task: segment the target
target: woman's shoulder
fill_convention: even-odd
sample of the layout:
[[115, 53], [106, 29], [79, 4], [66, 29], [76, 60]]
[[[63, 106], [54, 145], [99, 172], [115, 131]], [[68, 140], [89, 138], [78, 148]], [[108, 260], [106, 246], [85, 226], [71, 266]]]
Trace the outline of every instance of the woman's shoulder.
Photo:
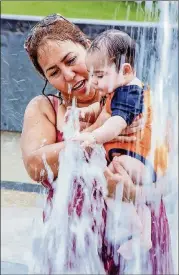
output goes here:
[[46, 97], [42, 95], [41, 95], [34, 97], [28, 104], [25, 111], [25, 117], [30, 115], [31, 116], [36, 116], [43, 115], [47, 116], [50, 121], [54, 121], [55, 119], [55, 113], [53, 108], [53, 104], [51, 103], [51, 99]]
[[30, 108], [34, 108], [34, 109], [40, 106], [43, 107], [44, 103], [45, 105], [49, 104], [48, 100], [45, 96], [41, 95], [39, 95], [35, 97], [31, 99], [31, 100], [28, 104], [26, 108], [26, 109], [30, 107]]

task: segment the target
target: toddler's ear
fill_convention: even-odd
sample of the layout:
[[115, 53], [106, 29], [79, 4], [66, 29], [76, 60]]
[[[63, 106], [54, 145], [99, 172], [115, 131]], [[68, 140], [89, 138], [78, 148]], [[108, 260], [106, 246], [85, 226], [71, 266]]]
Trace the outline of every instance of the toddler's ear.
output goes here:
[[122, 67], [122, 70], [124, 75], [129, 74], [131, 74], [133, 71], [131, 65], [128, 63], [124, 63]]
[[87, 45], [89, 49], [91, 45], [91, 42], [88, 38], [87, 41]]

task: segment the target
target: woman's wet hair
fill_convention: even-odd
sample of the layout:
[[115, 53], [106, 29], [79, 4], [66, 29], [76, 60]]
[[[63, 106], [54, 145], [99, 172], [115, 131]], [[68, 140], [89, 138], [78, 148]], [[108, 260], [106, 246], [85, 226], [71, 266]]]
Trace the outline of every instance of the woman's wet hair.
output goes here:
[[85, 34], [80, 30], [78, 26], [75, 25], [62, 16], [58, 14], [53, 14], [48, 16], [47, 16], [36, 24], [32, 29], [29, 34], [24, 44], [24, 48], [25, 48], [33, 64], [36, 69], [45, 80], [46, 80], [45, 85], [42, 91], [42, 94], [45, 95], [44, 92], [47, 85], [47, 81], [45, 77], [44, 73], [41, 67], [38, 62], [38, 51], [40, 47], [45, 45], [45, 44], [48, 40], [61, 41], [70, 41], [74, 43], [79, 44], [86, 48], [88, 47], [88, 40]]
[[114, 63], [118, 72], [120, 69], [121, 64], [125, 62], [130, 64], [133, 69], [135, 65], [136, 44], [134, 40], [126, 33], [119, 30], [113, 29], [111, 29], [103, 32], [94, 39], [89, 49], [88, 48], [88, 53], [92, 53], [97, 51], [97, 50], [101, 51], [105, 54], [107, 59], [106, 61], [110, 63]]
[[71, 41], [74, 43], [82, 45], [85, 48], [87, 48], [88, 44], [86, 35], [75, 25], [60, 15], [58, 14], [54, 14], [46, 17], [35, 25], [32, 29], [27, 38], [25, 42], [24, 46], [32, 62], [39, 73], [44, 77], [44, 75], [43, 71], [38, 62], [38, 51], [41, 46], [45, 44], [48, 40], [61, 41]]

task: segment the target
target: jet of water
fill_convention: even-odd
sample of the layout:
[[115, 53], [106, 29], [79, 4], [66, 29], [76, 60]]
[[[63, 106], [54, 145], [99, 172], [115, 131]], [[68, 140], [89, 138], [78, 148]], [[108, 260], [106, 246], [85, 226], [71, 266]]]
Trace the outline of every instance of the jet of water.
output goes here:
[[84, 151], [78, 142], [70, 141], [69, 138], [79, 130], [78, 112], [73, 101], [72, 111], [67, 123], [64, 128], [66, 142], [65, 149], [60, 152], [59, 161], [60, 164], [59, 169], [58, 178], [53, 185], [54, 189], [53, 207], [50, 211], [48, 220], [44, 224], [41, 234], [38, 251], [36, 246], [35, 256], [36, 258], [33, 269], [33, 273], [48, 274], [50, 272], [53, 274], [105, 274], [104, 267], [99, 255], [100, 255], [102, 246], [102, 239], [104, 228], [103, 209], [105, 208], [103, 199], [106, 194], [106, 181], [103, 172], [106, 165], [105, 152], [102, 146], [96, 145], [91, 152]]

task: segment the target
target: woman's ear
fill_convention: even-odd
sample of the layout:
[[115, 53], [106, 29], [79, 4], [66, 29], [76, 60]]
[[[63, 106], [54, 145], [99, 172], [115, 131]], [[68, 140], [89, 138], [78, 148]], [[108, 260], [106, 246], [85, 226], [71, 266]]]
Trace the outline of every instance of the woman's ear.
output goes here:
[[131, 74], [133, 70], [132, 69], [131, 65], [128, 63], [124, 63], [123, 66], [122, 70], [124, 75], [129, 74]]

